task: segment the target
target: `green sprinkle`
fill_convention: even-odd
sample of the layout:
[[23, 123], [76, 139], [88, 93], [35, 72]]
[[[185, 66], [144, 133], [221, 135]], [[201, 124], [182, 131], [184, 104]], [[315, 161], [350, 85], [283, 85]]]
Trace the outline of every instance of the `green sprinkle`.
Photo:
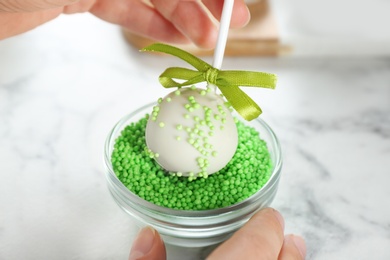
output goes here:
[[206, 95], [206, 91], [205, 90], [201, 90], [200, 95], [205, 96]]
[[159, 125], [159, 127], [163, 128], [165, 125], [165, 123], [164, 122], [160, 122]]
[[183, 128], [184, 127], [180, 124], [179, 123], [176, 127], [177, 130], [182, 130]]
[[177, 136], [176, 139], [177, 141], [181, 141], [181, 136]]
[[157, 102], [160, 104], [162, 103], [163, 99], [161, 98], [159, 98]]
[[176, 96], [179, 96], [181, 93], [181, 91], [179, 90], [177, 90], [174, 92]]
[[[193, 139], [195, 143], [201, 144], [200, 155], [196, 162], [200, 167], [201, 171], [196, 173], [191, 172], [188, 177], [183, 176], [183, 172], [166, 172], [154, 159], [160, 155], [147, 148], [145, 141], [145, 132], [148, 116], [125, 127], [115, 141], [114, 147], [111, 157], [112, 167], [117, 178], [133, 193], [143, 199], [160, 206], [181, 210], [210, 210], [230, 206], [248, 198], [261, 189], [269, 179], [272, 171], [272, 163], [266, 143], [259, 138], [259, 134], [254, 128], [245, 125], [241, 121], [235, 120], [239, 137], [239, 142], [236, 152], [230, 162], [223, 169], [209, 176], [207, 170], [211, 160], [205, 154], [206, 150], [201, 147], [210, 142], [208, 137]], [[210, 156], [217, 157], [217, 152], [211, 148]]]
[[167, 97], [166, 100], [167, 102], [171, 102], [173, 100], [169, 97]]

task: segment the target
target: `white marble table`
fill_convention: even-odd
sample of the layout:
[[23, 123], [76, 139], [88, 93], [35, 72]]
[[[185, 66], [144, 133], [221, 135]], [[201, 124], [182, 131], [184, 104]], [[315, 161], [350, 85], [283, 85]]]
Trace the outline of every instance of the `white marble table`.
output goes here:
[[[132, 242], [139, 228], [112, 200], [106, 187], [102, 157], [105, 138], [113, 124], [128, 112], [167, 93], [158, 83], [157, 76], [168, 66], [185, 64], [172, 57], [158, 57], [140, 53], [125, 44], [118, 28], [86, 15], [76, 15], [71, 18], [63, 17], [32, 32], [0, 42], [0, 259], [126, 259]], [[284, 166], [279, 191], [273, 205], [286, 217], [286, 231], [301, 234], [307, 241], [309, 259], [390, 259], [390, 58], [364, 56], [360, 57], [306, 58], [289, 57], [281, 58], [229, 58], [224, 61], [224, 68], [268, 71], [277, 73], [280, 79], [277, 90], [251, 89], [246, 91], [264, 108], [263, 118], [274, 128], [282, 144], [284, 155]], [[169, 247], [169, 259], [199, 259], [209, 250], [183, 250]]]

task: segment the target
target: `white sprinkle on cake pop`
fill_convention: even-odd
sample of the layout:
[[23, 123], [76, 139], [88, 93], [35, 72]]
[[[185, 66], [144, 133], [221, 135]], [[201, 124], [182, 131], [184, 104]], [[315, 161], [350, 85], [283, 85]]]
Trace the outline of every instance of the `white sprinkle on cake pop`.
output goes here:
[[236, 150], [238, 143], [238, 135], [236, 125], [226, 102], [222, 97], [208, 90], [193, 88], [183, 88], [172, 92], [158, 102], [149, 118], [146, 129], [146, 142], [149, 152], [162, 167], [168, 171], [191, 177], [205, 177], [222, 169], [232, 158]]

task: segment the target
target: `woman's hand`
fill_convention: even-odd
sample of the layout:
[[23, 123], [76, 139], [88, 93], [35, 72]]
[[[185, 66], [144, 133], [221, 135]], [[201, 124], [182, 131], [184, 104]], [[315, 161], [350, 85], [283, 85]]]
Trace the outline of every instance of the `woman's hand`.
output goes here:
[[[89, 12], [106, 21], [123, 26], [134, 33], [151, 38], [156, 40], [174, 44], [178, 42], [182, 44], [192, 42], [201, 47], [206, 48], [210, 48], [214, 47], [217, 36], [217, 28], [213, 20], [208, 14], [209, 11], [218, 21], [222, 12], [223, 0], [204, 0], [201, 2], [197, 0], [49, 0], [26, 0], [22, 1], [8, 0], [0, 0], [0, 39], [2, 39], [30, 30], [46, 22], [53, 19], [62, 13], [68, 14], [84, 12]], [[231, 24], [232, 27], [242, 27], [249, 21], [250, 15], [247, 7], [243, 0], [235, 0]]]
[[[301, 237], [293, 235], [284, 235], [284, 221], [281, 215], [275, 210], [271, 208], [266, 208], [257, 213], [239, 230], [229, 239], [213, 251], [208, 258], [209, 260], [242, 259], [249, 260], [253, 259], [270, 260], [304, 259], [306, 254], [306, 248], [304, 240]], [[166, 260], [166, 255], [165, 246], [158, 233], [149, 226], [141, 230], [141, 231], [133, 245], [130, 253], [129, 260]]]

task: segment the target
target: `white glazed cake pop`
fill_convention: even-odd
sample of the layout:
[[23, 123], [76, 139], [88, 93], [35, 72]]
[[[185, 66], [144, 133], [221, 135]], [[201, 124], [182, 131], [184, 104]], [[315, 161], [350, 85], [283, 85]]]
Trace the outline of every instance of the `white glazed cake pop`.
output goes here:
[[192, 87], [193, 88], [181, 88], [169, 94], [158, 102], [149, 118], [146, 129], [146, 142], [149, 152], [162, 167], [168, 171], [181, 175], [193, 177], [200, 176], [205, 177], [222, 169], [232, 158], [236, 150], [238, 143], [238, 135], [236, 125], [225, 100], [220, 96], [213, 92]]

